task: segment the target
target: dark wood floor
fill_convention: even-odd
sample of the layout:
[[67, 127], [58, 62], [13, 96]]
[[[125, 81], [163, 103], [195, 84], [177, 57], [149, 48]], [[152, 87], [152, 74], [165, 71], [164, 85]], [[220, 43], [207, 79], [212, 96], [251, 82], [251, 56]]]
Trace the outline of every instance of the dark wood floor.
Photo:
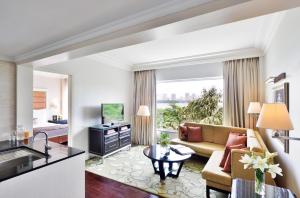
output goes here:
[[98, 197], [105, 198], [155, 198], [159, 198], [158, 196], [150, 194], [150, 193], [143, 191], [125, 184], [100, 176], [94, 174], [89, 172], [85, 172], [86, 180], [86, 198], [100, 198]]

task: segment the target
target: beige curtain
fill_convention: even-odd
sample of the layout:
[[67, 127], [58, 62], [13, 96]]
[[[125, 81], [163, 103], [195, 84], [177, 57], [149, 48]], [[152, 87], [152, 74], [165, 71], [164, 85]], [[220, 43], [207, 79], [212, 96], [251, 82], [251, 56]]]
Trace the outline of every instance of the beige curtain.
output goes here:
[[[133, 126], [133, 132], [132, 139], [134, 144], [148, 145], [153, 144], [156, 140], [155, 124], [156, 106], [156, 79], [155, 70], [148, 70], [146, 71], [138, 71], [134, 72], [134, 100], [133, 109], [134, 113]], [[142, 117], [136, 116], [138, 110], [140, 105], [148, 105], [150, 112], [150, 117]]]
[[260, 79], [259, 58], [245, 58], [247, 59], [232, 60], [224, 62], [223, 72], [224, 84], [224, 124], [226, 125], [240, 127], [251, 128], [255, 128], [255, 124], [256, 118], [251, 116], [247, 112], [249, 102], [254, 101], [260, 101]]

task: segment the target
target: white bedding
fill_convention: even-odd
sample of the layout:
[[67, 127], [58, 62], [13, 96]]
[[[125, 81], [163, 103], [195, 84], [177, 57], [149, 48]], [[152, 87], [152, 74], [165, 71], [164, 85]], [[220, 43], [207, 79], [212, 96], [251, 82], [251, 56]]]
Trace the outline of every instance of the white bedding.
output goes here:
[[63, 129], [68, 128], [68, 124], [60, 124], [50, 123], [46, 122], [48, 123], [38, 123], [33, 125], [33, 131], [42, 131], [40, 130], [48, 131], [60, 129]]

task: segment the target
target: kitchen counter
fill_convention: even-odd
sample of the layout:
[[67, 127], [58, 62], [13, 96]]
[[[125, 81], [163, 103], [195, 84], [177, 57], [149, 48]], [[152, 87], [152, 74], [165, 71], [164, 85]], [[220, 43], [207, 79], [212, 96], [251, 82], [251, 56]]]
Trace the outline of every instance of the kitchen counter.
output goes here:
[[[26, 173], [42, 168], [61, 161], [65, 160], [84, 153], [84, 151], [74, 148], [59, 144], [51, 142], [49, 142], [49, 146], [52, 148], [49, 152], [49, 157], [45, 157], [44, 153], [45, 139], [37, 139], [33, 142], [31, 138], [27, 144], [22, 141], [20, 141], [13, 143], [9, 141], [0, 141], [0, 151], [3, 152], [18, 148], [28, 148], [29, 150], [33, 150], [39, 154], [43, 158], [35, 160], [29, 158], [26, 161], [19, 164], [17, 163], [7, 165], [0, 163], [0, 182], [7, 180]], [[0, 153], [0, 158], [2, 154]]]

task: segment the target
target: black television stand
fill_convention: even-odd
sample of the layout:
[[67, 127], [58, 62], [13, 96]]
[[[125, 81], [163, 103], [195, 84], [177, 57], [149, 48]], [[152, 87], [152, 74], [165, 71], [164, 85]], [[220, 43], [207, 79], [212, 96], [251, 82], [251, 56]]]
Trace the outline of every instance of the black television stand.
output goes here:
[[108, 156], [125, 148], [130, 148], [131, 146], [131, 125], [127, 123], [123, 123], [121, 124], [107, 125], [103, 124], [90, 127], [89, 128], [89, 151], [90, 153], [98, 155], [103, 159], [107, 156]]

